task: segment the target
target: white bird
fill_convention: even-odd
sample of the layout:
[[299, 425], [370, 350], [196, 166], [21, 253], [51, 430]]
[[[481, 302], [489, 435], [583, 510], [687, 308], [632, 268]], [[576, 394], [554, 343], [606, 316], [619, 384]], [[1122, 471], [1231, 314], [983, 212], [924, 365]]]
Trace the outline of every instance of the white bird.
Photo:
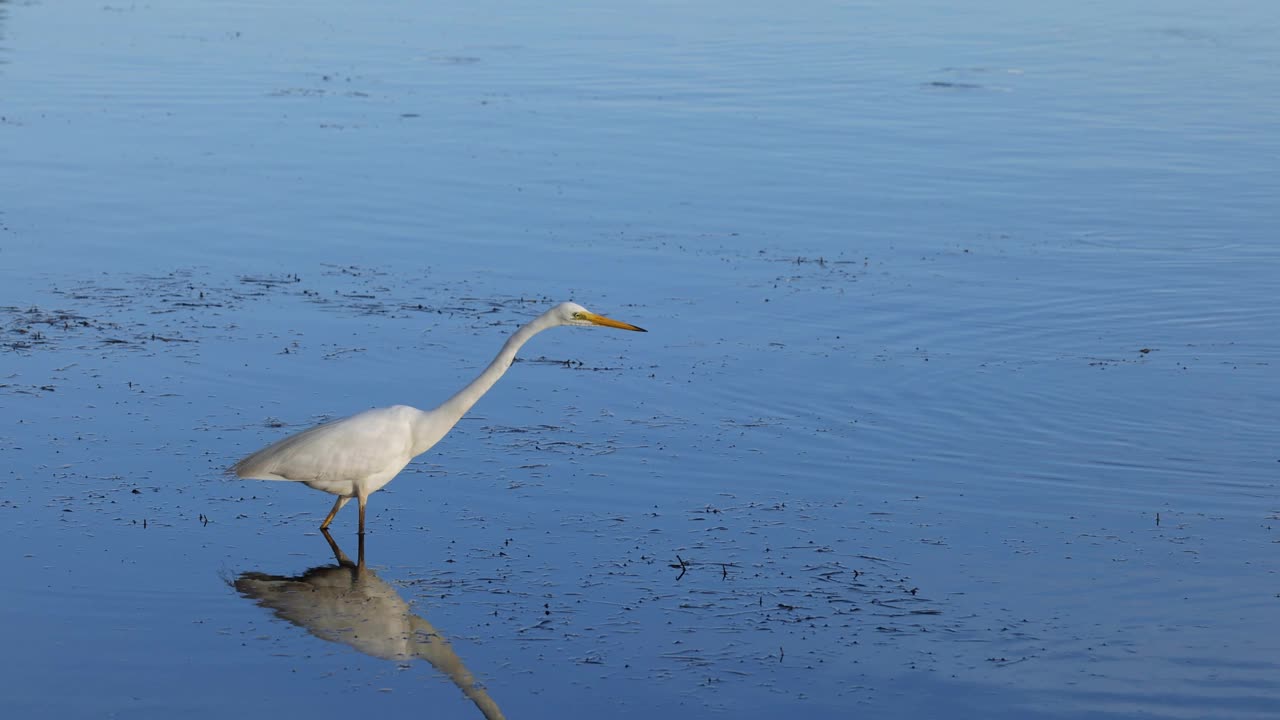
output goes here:
[[404, 405], [373, 409], [292, 435], [239, 461], [229, 469], [239, 478], [301, 482], [309, 487], [339, 496], [320, 528], [327, 528], [341, 508], [354, 498], [359, 502], [359, 534], [364, 535], [367, 498], [390, 482], [413, 458], [434, 447], [511, 366], [518, 350], [537, 333], [557, 326], [608, 327], [644, 332], [642, 328], [596, 314], [575, 303], [565, 302], [554, 307], [514, 332], [488, 367], [473, 381], [435, 409], [427, 411]]

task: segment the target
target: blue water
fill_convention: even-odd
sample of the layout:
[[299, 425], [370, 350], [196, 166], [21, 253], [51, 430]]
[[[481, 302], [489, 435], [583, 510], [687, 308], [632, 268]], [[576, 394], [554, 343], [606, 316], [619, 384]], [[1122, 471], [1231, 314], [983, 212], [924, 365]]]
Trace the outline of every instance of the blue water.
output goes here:
[[[1263, 2], [1010, 3], [590, 4], [84, 3], [0, 2], [0, 483], [0, 538], [16, 559], [0, 596], [10, 634], [0, 692], [22, 717], [347, 715], [351, 712], [479, 717], [484, 704], [439, 653], [378, 654], [405, 627], [429, 624], [504, 716], [775, 717], [787, 712], [888, 717], [1273, 717], [1279, 708], [1276, 537], [1280, 249], [1273, 240], [1280, 185], [1280, 16]], [[557, 329], [533, 340], [510, 372], [447, 439], [371, 500], [366, 570], [352, 576], [315, 530], [331, 501], [305, 488], [224, 479], [225, 466], [289, 431], [380, 404], [434, 405], [471, 378], [521, 322], [568, 298], [651, 330], [647, 335]], [[302, 607], [237, 591], [237, 579], [272, 576], [289, 588], [356, 578], [334, 599]], [[336, 542], [355, 558], [354, 509], [334, 522]], [[374, 632], [365, 643], [335, 639], [331, 617]]]

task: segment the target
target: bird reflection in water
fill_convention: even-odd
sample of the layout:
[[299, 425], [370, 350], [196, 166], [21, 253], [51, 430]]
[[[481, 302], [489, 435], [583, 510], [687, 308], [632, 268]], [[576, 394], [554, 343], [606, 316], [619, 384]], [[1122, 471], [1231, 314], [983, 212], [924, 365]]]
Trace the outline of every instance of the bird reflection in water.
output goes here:
[[489, 720], [498, 720], [504, 717], [497, 704], [479, 684], [446, 639], [439, 634], [430, 623], [415, 614], [395, 589], [366, 567], [364, 535], [359, 538], [358, 562], [352, 563], [326, 529], [323, 533], [337, 560], [337, 564], [313, 568], [300, 576], [288, 577], [252, 572], [243, 573], [233, 583], [237, 591], [282, 619], [299, 626], [321, 639], [344, 644], [370, 656], [395, 661], [423, 659], [452, 680]]

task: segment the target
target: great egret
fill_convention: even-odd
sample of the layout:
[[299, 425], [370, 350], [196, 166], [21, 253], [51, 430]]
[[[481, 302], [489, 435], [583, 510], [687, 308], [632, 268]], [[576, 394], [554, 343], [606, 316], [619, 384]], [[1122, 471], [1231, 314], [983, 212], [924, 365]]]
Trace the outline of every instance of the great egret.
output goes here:
[[514, 332], [488, 367], [474, 380], [434, 410], [426, 411], [402, 405], [373, 409], [292, 435], [239, 461], [230, 470], [240, 478], [302, 482], [312, 488], [339, 496], [319, 528], [326, 529], [342, 507], [355, 497], [359, 502], [359, 534], [364, 535], [367, 498], [387, 484], [415, 457], [432, 448], [497, 381], [512, 364], [517, 352], [530, 338], [544, 330], [558, 326], [607, 327], [644, 332], [642, 328], [596, 314], [573, 302], [562, 302]]

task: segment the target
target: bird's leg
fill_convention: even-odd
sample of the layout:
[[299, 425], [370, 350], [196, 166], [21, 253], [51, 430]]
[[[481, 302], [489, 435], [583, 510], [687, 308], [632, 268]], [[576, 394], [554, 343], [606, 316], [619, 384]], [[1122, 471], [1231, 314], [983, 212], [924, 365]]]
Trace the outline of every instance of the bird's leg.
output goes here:
[[320, 529], [325, 531], [339, 511], [351, 498], [339, 496], [330, 512], [321, 524]]
[[365, 533], [365, 522], [367, 499], [368, 499], [366, 495], [358, 495], [359, 509], [359, 528], [358, 533], [362, 538]]

